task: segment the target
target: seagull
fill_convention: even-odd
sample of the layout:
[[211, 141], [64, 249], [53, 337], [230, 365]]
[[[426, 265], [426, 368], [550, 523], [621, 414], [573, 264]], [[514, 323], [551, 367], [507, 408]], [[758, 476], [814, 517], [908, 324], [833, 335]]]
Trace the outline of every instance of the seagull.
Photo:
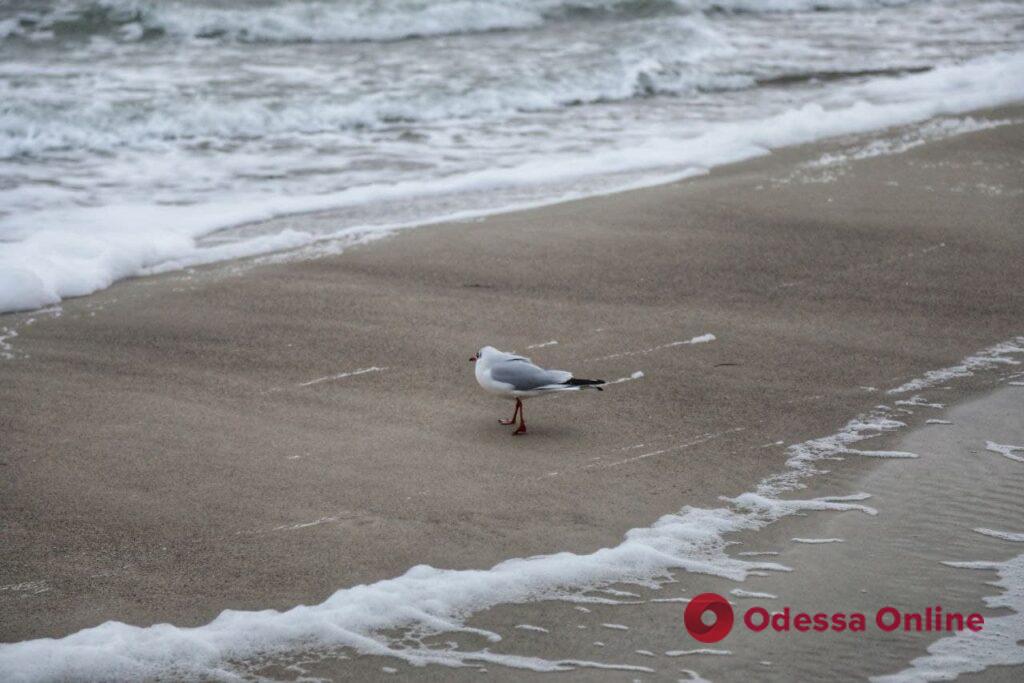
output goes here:
[[577, 379], [568, 371], [545, 369], [533, 364], [529, 358], [500, 351], [492, 346], [484, 346], [468, 360], [475, 363], [475, 376], [479, 384], [487, 391], [494, 394], [515, 399], [515, 412], [510, 420], [498, 419], [502, 425], [513, 425], [519, 416], [519, 426], [512, 434], [517, 435], [526, 433], [522, 399], [563, 391], [576, 391], [589, 388], [600, 390], [605, 380]]

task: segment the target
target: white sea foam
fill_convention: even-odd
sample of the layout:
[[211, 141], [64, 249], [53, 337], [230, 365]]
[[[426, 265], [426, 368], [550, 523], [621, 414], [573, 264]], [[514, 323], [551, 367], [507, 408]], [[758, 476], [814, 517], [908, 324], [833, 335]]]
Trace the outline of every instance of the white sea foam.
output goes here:
[[17, 329], [5, 326], [0, 329], [0, 358], [9, 360], [14, 358], [13, 345], [10, 341], [18, 336]]
[[[20, 335], [18, 331], [20, 327], [28, 327], [36, 323], [38, 319], [37, 317], [31, 317], [20, 322], [0, 327], [0, 359], [7, 360], [12, 360], [18, 357], [13, 341]], [[45, 315], [51, 318], [59, 318], [62, 314], [62, 309], [59, 305], [39, 310], [38, 315]]]
[[900, 154], [930, 142], [948, 137], [990, 129], [1021, 122], [1017, 119], [982, 119], [969, 116], [960, 118], [940, 119], [926, 123], [912, 130], [906, 131], [895, 137], [884, 137], [859, 145], [853, 149], [841, 152], [830, 152], [802, 166], [811, 169], [830, 169], [847, 164], [851, 161], [863, 160], [881, 156]]
[[928, 407], [940, 409], [945, 407], [943, 403], [931, 402], [922, 396], [916, 394], [909, 399], [903, 399], [895, 401], [895, 405], [913, 407]]
[[983, 630], [977, 632], [965, 630], [936, 641], [927, 648], [928, 654], [911, 661], [909, 667], [898, 673], [871, 678], [874, 683], [918, 683], [953, 680], [963, 674], [980, 672], [992, 667], [1018, 666], [1024, 664], [1024, 648], [1018, 644], [1024, 639], [1024, 553], [1004, 562], [944, 562], [949, 566], [967, 569], [996, 571], [1000, 579], [991, 584], [1002, 589], [1001, 594], [984, 598], [986, 604], [993, 609], [1005, 608], [1012, 611], [1006, 616], [986, 617]]
[[999, 454], [1009, 459], [1020, 462], [1024, 462], [1024, 455], [1018, 455], [1017, 451], [1024, 452], [1024, 446], [1011, 445], [1007, 444], [1000, 444], [990, 441], [986, 441], [986, 450]]
[[[905, 427], [905, 423], [891, 418], [885, 406], [880, 406], [870, 413], [852, 420], [837, 433], [829, 436], [792, 445], [786, 450], [790, 455], [787, 461], [789, 469], [765, 480], [759, 486], [756, 500], [763, 504], [776, 505], [770, 497], [780, 490], [787, 490], [798, 486], [801, 479], [817, 473], [815, 463], [823, 459], [836, 457], [850, 450], [850, 444], [872, 438]], [[867, 508], [865, 512], [876, 514], [873, 509]]]
[[0, 585], [0, 592], [15, 593], [25, 595], [35, 595], [51, 591], [50, 585], [44, 580], [24, 582], [14, 584]]
[[685, 650], [674, 650], [666, 651], [665, 656], [674, 657], [696, 655], [712, 655], [725, 656], [733, 654], [730, 650], [707, 648], [697, 648], [699, 649]]
[[908, 459], [919, 458], [917, 454], [903, 451], [847, 449], [841, 453], [865, 457], [884, 458]]
[[697, 672], [689, 669], [681, 669], [680, 672], [685, 674], [689, 677], [686, 679], [680, 679], [680, 683], [684, 681], [688, 683], [711, 683]]
[[954, 379], [970, 376], [979, 371], [986, 370], [1002, 365], [1018, 365], [1021, 361], [1011, 356], [1024, 353], [1024, 335], [1008, 341], [995, 345], [967, 358], [955, 365], [926, 373], [923, 377], [912, 380], [888, 391], [887, 394], [898, 394], [917, 391], [942, 384]]
[[730, 594], [740, 598], [767, 599], [777, 599], [778, 596], [770, 593], [745, 590], [746, 589], [735, 588], [730, 591]]
[[975, 528], [974, 531], [980, 534], [1008, 541], [1017, 542], [1024, 542], [1024, 533], [1011, 532], [988, 529], [989, 528]]

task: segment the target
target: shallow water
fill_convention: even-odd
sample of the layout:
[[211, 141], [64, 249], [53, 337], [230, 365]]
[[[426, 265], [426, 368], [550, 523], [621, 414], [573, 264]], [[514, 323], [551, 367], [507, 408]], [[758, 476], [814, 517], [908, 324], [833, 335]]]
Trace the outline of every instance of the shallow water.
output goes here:
[[[883, 633], [871, 627], [865, 634], [734, 632], [727, 641], [736, 653], [731, 663], [708, 662], [700, 671], [713, 680], [738, 680], [738, 670], [757, 671], [760, 678], [778, 680], [831, 675], [848, 678], [904, 673], [904, 680], [937, 680], [940, 672], [952, 674], [981, 670], [1003, 656], [1024, 664], [1024, 649], [1016, 641], [1024, 638], [1018, 596], [1017, 613], [985, 605], [983, 597], [1007, 594], [1007, 588], [990, 585], [1000, 578], [996, 571], [952, 566], [946, 563], [989, 561], [1019, 561], [1024, 555], [1022, 543], [984, 533], [986, 529], [1016, 533], [1024, 531], [1024, 466], [985, 450], [986, 439], [1001, 438], [1008, 443], [1024, 444], [1024, 390], [1011, 386], [947, 410], [914, 407], [913, 412], [951, 421], [952, 425], [926, 424], [903, 437], [892, 447], [921, 456], [914, 460], [889, 460], [862, 473], [863, 467], [839, 465], [826, 478], [825, 492], [860, 490], [871, 494], [870, 505], [879, 511], [877, 516], [847, 514], [803, 520], [790, 519], [748, 544], [781, 553], [771, 558], [794, 568], [792, 575], [775, 575], [747, 580], [743, 588], [779, 595], [775, 601], [740, 601], [743, 609], [758, 603], [773, 611], [789, 604], [794, 610], [810, 612], [860, 611], [872, 618], [879, 608], [890, 605], [908, 613], [939, 605], [946, 611], [985, 614], [989, 633], [997, 627], [993, 619], [1015, 619], [1008, 630], [1017, 634], [993, 646], [973, 636], [965, 642], [963, 663], [920, 661], [915, 669], [907, 667], [941, 634], [906, 632]], [[843, 540], [826, 546], [800, 546], [788, 537], [809, 534]], [[1022, 672], [995, 668], [988, 674], [1011, 681]], [[1024, 590], [1020, 574], [1015, 577], [1017, 596]], [[927, 397], [940, 401], [944, 392], [933, 390]]]

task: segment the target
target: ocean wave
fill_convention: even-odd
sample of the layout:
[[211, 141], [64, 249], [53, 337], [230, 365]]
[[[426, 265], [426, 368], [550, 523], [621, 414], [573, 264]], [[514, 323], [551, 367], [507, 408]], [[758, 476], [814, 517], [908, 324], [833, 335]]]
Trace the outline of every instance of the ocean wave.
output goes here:
[[872, 70], [784, 71], [764, 79], [741, 73], [711, 73], [679, 60], [637, 57], [598, 77], [576, 78], [566, 75], [558, 82], [541, 79], [512, 87], [494, 86], [464, 93], [426, 92], [403, 92], [393, 97], [369, 96], [345, 102], [329, 97], [237, 101], [228, 106], [215, 99], [199, 99], [131, 106], [120, 100], [96, 100], [84, 109], [47, 98], [12, 100], [0, 112], [0, 159], [29, 158], [72, 150], [104, 153], [117, 149], [163, 149], [168, 142], [199, 143], [212, 140], [221, 145], [236, 141], [278, 136], [334, 134], [416, 124], [501, 117], [598, 104], [610, 104], [657, 97], [680, 97], [697, 93], [737, 91], [760, 86], [779, 87], [822, 81], [838, 81], [924, 73], [933, 66], [911, 66]]
[[831, 109], [814, 102], [758, 120], [709, 123], [698, 137], [653, 137], [642, 144], [578, 154], [544, 157], [513, 167], [497, 167], [445, 177], [354, 187], [328, 194], [299, 196], [255, 195], [223, 198], [219, 203], [168, 206], [160, 204], [65, 208], [9, 216], [0, 220], [0, 312], [32, 309], [96, 291], [121, 278], [297, 247], [327, 239], [349, 238], [398, 226], [350, 228], [328, 235], [289, 231], [204, 249], [197, 239], [218, 229], [284, 215], [380, 202], [408, 202], [417, 198], [477, 192], [495, 193], [502, 188], [548, 186], [570, 183], [575, 179], [635, 171], [660, 171], [663, 179], [687, 177], [708, 168], [768, 154], [772, 149], [925, 121], [930, 118], [1019, 101], [1024, 90], [1024, 53], [1009, 53], [902, 77], [877, 79], [848, 89], [840, 99], [845, 104]]
[[[662, 96], [675, 97], [698, 92], [719, 92], [754, 87], [758, 83], [751, 75], [708, 72], [687, 62], [685, 54], [681, 59], [621, 55], [611, 61], [614, 67], [586, 73], [562, 71], [555, 80], [543, 74], [503, 80], [481, 88], [464, 88], [457, 84], [391, 92], [348, 93], [344, 98], [332, 92], [289, 92], [287, 97], [270, 96], [232, 101], [228, 107], [219, 96], [151, 98], [94, 97], [87, 106], [81, 106], [82, 95], [69, 88], [66, 97], [43, 85], [36, 97], [12, 97], [0, 111], [0, 159], [30, 158], [71, 150], [103, 153], [118, 149], [163, 149], [169, 142], [190, 144], [211, 141], [218, 145], [273, 136], [339, 134], [405, 125], [476, 119], [489, 119], [602, 103], [611, 103]], [[698, 28], [687, 33], [694, 49], [712, 50], [714, 37]]]
[[866, 9], [905, 4], [914, 0], [440, 0], [436, 2], [409, 0], [330, 2], [320, 0], [282, 4], [250, 3], [230, 7], [180, 0], [62, 0], [39, 8], [39, 3], [0, 8], [0, 38], [36, 41], [89, 38], [97, 35], [128, 42], [151, 39], [204, 40], [265, 43], [389, 41], [436, 36], [536, 28], [550, 22], [578, 19], [613, 18], [627, 19], [692, 12], [766, 13]]

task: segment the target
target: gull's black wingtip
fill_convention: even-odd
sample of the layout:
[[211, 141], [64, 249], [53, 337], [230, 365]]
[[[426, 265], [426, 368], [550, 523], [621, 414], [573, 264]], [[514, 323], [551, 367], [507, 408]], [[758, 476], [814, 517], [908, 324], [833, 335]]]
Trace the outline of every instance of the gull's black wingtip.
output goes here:
[[596, 379], [589, 379], [571, 378], [562, 384], [569, 386], [578, 386], [582, 388], [593, 388], [599, 391], [603, 391], [600, 385], [606, 384], [606, 380]]

